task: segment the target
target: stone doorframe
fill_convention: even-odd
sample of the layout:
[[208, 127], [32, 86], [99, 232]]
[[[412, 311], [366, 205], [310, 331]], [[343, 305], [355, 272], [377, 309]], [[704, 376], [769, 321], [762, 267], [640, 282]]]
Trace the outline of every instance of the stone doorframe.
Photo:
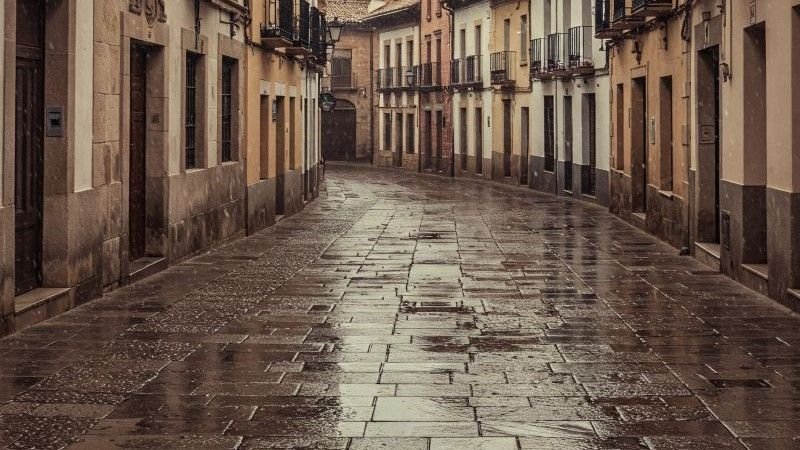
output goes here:
[[146, 184], [145, 205], [146, 211], [146, 255], [151, 256], [162, 256], [167, 254], [168, 202], [168, 157], [169, 153], [168, 88], [168, 62], [169, 26], [158, 22], [148, 26], [145, 17], [123, 11], [121, 25], [121, 81], [120, 121], [121, 139], [120, 160], [122, 191], [120, 209], [121, 238], [120, 249], [120, 272], [123, 280], [131, 274], [131, 262], [129, 258], [129, 213], [130, 137], [130, 67], [131, 45], [141, 45], [148, 48], [146, 103], [147, 113]]
[[[45, 129], [43, 139], [43, 151], [46, 156], [42, 170], [43, 183], [42, 252], [42, 287], [67, 287], [73, 285], [74, 271], [70, 264], [70, 243], [75, 243], [76, 236], [91, 233], [95, 230], [74, 230], [70, 224], [70, 206], [75, 204], [68, 199], [75, 193], [75, 130], [73, 122], [75, 118], [75, 48], [74, 27], [76, 0], [53, 0], [48, 2], [45, 14], [45, 41], [43, 107], [58, 107], [62, 112], [62, 133], [58, 136], [48, 136]], [[15, 132], [16, 46], [16, 7], [19, 0], [4, 0], [4, 44], [3, 48], [4, 76], [2, 164], [2, 200], [0, 206], [2, 225], [2, 304], [0, 317], [10, 317], [14, 315], [15, 293], [14, 285], [15, 247], [14, 241], [15, 231], [14, 205], [15, 197], [15, 154], [16, 136]], [[7, 326], [0, 319], [0, 336]]]

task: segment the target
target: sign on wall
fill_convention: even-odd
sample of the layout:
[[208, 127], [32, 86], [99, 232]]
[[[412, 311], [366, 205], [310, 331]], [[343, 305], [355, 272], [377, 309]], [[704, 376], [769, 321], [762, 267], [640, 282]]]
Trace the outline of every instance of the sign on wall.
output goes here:
[[336, 100], [334, 96], [329, 92], [325, 92], [320, 95], [320, 107], [323, 112], [331, 112], [335, 109], [336, 105]]

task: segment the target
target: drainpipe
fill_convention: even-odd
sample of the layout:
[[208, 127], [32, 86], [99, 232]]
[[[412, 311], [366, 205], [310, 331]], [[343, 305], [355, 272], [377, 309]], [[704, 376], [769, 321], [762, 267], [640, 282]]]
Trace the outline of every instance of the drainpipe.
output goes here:
[[[375, 150], [375, 128], [374, 124], [375, 108], [375, 91], [374, 56], [374, 43], [375, 27], [371, 27], [369, 37], [369, 69], [370, 77], [369, 75], [370, 85], [370, 135], [371, 139], [370, 148], [370, 166], [375, 164], [374, 158]], [[356, 154], [356, 161], [358, 158]]]
[[[447, 1], [443, 1], [442, 4], [443, 9], [449, 14], [449, 24], [450, 28], [449, 32], [450, 38], [450, 75], [452, 80], [452, 63], [455, 59], [454, 38], [455, 32], [454, 25], [455, 23], [454, 10]], [[454, 121], [453, 120], [455, 114], [453, 110], [452, 93], [448, 92], [447, 95], [450, 95], [450, 107], [451, 119], [450, 123], [451, 135], [450, 142], [451, 146], [450, 169], [450, 176], [455, 177], [455, 161], [454, 163], [455, 152], [454, 137], [455, 131], [452, 126]]]

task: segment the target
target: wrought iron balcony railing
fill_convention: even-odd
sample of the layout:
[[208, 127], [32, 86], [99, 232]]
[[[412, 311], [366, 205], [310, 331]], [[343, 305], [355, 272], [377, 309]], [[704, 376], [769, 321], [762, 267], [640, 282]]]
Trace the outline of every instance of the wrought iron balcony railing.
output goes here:
[[568, 43], [567, 68], [571, 71], [576, 72], [588, 70], [593, 70], [594, 63], [592, 58], [593, 52], [593, 38], [591, 30], [592, 26], [579, 26], [568, 29]]
[[516, 53], [512, 51], [502, 51], [493, 53], [490, 56], [490, 69], [491, 83], [503, 85], [506, 84], [513, 84], [515, 81], [515, 72]]
[[530, 76], [535, 77], [543, 71], [542, 63], [543, 59], [543, 46], [544, 38], [538, 38], [531, 40], [530, 51]]
[[552, 33], [545, 38], [546, 45], [545, 50], [545, 70], [549, 72], [556, 72], [565, 70], [567, 65], [567, 45], [568, 33]]
[[669, 13], [673, 8], [673, 0], [633, 0], [632, 7], [632, 15], [643, 17], [660, 16]]
[[334, 74], [329, 77], [329, 84], [331, 90], [349, 90], [357, 88], [357, 73], [349, 73], [347, 74]]
[[466, 77], [465, 83], [482, 83], [482, 76], [481, 55], [474, 55], [472, 56], [468, 56], [465, 61]]
[[418, 86], [421, 88], [428, 88], [441, 86], [441, 64], [438, 62], [431, 62], [429, 63], [424, 63], [419, 65], [417, 74], [418, 80]]
[[293, 40], [295, 34], [294, 13], [294, 0], [265, 0], [266, 23], [262, 26], [262, 38], [281, 38], [289, 41]]
[[481, 82], [480, 67], [480, 55], [473, 55], [451, 61], [451, 85], [458, 86], [479, 83]]

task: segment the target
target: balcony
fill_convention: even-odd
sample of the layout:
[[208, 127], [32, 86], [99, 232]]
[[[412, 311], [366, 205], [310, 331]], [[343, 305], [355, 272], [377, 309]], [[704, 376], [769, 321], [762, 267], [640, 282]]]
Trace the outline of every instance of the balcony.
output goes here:
[[543, 54], [544, 38], [538, 38], [531, 40], [530, 49], [530, 78], [539, 78], [539, 75], [543, 73]]
[[355, 90], [358, 86], [356, 73], [350, 73], [348, 74], [334, 74], [329, 77], [329, 86], [331, 91], [340, 91]]
[[568, 29], [567, 71], [572, 75], [590, 75], [594, 73], [593, 50], [593, 39], [591, 31], [592, 26], [579, 26]]
[[326, 65], [327, 60], [325, 36], [326, 36], [327, 25], [325, 17], [317, 8], [312, 7], [310, 12], [311, 30], [311, 55], [315, 63], [321, 66]]
[[567, 74], [567, 59], [568, 33], [552, 33], [545, 38], [545, 63], [544, 72], [551, 75], [549, 77], [559, 77]]
[[606, 39], [618, 37], [621, 33], [619, 30], [615, 30], [611, 28], [611, 15], [610, 2], [613, 0], [595, 0], [595, 38], [602, 39]]
[[376, 87], [379, 91], [383, 91], [390, 90], [395, 88], [395, 81], [397, 69], [395, 68], [385, 68], [383, 69], [378, 69], [376, 72]]
[[451, 64], [451, 85], [456, 89], [465, 89], [477, 87], [482, 84], [480, 55], [474, 55], [454, 60]]
[[492, 85], [511, 86], [515, 85], [516, 55], [514, 51], [502, 51], [493, 53], [490, 56], [490, 77]]
[[614, 0], [614, 5], [612, 17], [611, 28], [617, 30], [625, 30], [632, 29], [644, 24], [644, 19], [633, 15], [630, 7], [626, 6], [626, 0]]
[[[282, 48], [287, 54], [297, 56], [324, 55], [324, 26], [322, 15], [317, 8], [312, 8], [307, 0], [265, 0], [266, 23], [261, 26], [261, 42], [264, 47], [270, 49]], [[320, 51], [319, 45], [323, 46], [322, 51]]]
[[639, 17], [656, 17], [668, 14], [673, 10], [673, 0], [633, 0], [632, 9], [632, 15]]
[[435, 89], [441, 87], [441, 63], [437, 62], [432, 62], [421, 64], [417, 67], [417, 75], [418, 85], [420, 89]]

